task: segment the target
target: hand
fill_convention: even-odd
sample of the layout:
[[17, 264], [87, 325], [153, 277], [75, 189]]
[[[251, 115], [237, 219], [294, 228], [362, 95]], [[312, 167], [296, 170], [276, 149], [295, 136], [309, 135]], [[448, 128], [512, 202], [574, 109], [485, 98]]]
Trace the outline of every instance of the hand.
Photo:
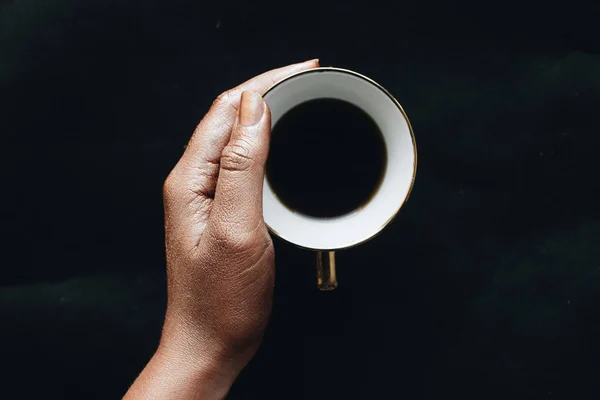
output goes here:
[[266, 72], [219, 96], [196, 129], [183, 155], [164, 183], [164, 193], [168, 288], [168, 304], [163, 332], [158, 351], [127, 394], [126, 398], [212, 399], [223, 398], [236, 377], [257, 351], [271, 311], [275, 269], [273, 245], [262, 217], [262, 196], [265, 164], [267, 159], [270, 130], [270, 111], [261, 96], [275, 82], [293, 73], [318, 66], [318, 59]]

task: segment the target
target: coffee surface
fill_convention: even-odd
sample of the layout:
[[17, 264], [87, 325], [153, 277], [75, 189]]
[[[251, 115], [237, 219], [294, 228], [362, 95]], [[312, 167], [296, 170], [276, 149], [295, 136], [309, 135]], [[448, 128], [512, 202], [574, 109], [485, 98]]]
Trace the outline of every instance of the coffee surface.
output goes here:
[[270, 153], [266, 168], [267, 180], [275, 194], [285, 206], [296, 212], [311, 216], [324, 218], [345, 215], [359, 208], [369, 201], [380, 185], [387, 162], [386, 150], [383, 137], [377, 125], [370, 116], [358, 107], [348, 102], [335, 99], [316, 99], [300, 104], [289, 111], [279, 119], [273, 128], [270, 147]]

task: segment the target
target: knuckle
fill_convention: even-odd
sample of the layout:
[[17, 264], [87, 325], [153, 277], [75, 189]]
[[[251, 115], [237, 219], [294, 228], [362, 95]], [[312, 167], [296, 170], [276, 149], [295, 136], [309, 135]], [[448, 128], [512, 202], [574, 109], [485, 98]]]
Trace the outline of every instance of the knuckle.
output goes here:
[[246, 143], [240, 142], [227, 145], [222, 152], [221, 157], [221, 168], [226, 170], [235, 171], [246, 171], [252, 168], [255, 162], [252, 156], [251, 146]]
[[179, 178], [177, 177], [177, 173], [173, 169], [169, 174], [165, 180], [163, 184], [163, 196], [166, 197], [170, 197], [175, 191], [178, 185]]
[[234, 97], [232, 91], [233, 90], [226, 90], [217, 96], [213, 102], [213, 106], [216, 106], [228, 104], [232, 104], [233, 99]]

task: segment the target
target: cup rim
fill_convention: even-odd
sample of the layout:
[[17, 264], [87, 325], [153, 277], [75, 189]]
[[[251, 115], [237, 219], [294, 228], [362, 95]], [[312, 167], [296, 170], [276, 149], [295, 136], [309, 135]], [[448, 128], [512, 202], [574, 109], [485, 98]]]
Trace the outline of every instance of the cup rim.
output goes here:
[[391, 100], [401, 113], [406, 121], [411, 138], [414, 156], [413, 171], [410, 186], [404, 199], [398, 206], [394, 212], [381, 226], [375, 233], [364, 239], [346, 246], [329, 249], [327, 248], [314, 248], [304, 246], [294, 243], [271, 227], [265, 222], [268, 230], [276, 236], [297, 247], [302, 249], [320, 252], [341, 250], [354, 247], [364, 243], [374, 238], [380, 234], [386, 226], [390, 224], [395, 218], [401, 209], [407, 202], [413, 190], [416, 175], [417, 165], [417, 151], [416, 142], [412, 125], [404, 109], [398, 101], [387, 89], [377, 82], [366, 76], [357, 72], [347, 69], [329, 66], [330, 67], [318, 67], [294, 73], [276, 82], [264, 92], [263, 98], [271, 91], [283, 83], [299, 76], [317, 73], [332, 72], [337, 72], [347, 74], [359, 78], [376, 87], [386, 95]]

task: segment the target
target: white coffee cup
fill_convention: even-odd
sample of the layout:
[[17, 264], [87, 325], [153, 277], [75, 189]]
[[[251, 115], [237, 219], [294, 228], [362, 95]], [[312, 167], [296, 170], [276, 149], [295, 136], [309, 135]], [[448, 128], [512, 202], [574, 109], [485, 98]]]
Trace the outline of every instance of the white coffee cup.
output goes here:
[[[297, 246], [317, 252], [317, 264], [318, 286], [322, 291], [337, 288], [334, 251], [354, 246], [373, 238], [393, 219], [409, 196], [415, 179], [417, 160], [417, 150], [411, 125], [401, 105], [387, 90], [370, 78], [349, 70], [331, 67], [322, 67], [296, 73], [274, 84], [263, 96], [270, 109], [272, 127], [287, 112], [301, 103], [320, 98], [331, 98], [344, 100], [360, 108], [368, 114], [378, 126], [383, 136], [387, 155], [387, 165], [380, 185], [369, 201], [347, 215], [330, 218], [318, 218], [295, 212], [283, 205], [265, 177], [263, 194], [263, 208], [265, 223], [273, 234]], [[306, 154], [306, 162], [311, 162], [310, 154]]]

